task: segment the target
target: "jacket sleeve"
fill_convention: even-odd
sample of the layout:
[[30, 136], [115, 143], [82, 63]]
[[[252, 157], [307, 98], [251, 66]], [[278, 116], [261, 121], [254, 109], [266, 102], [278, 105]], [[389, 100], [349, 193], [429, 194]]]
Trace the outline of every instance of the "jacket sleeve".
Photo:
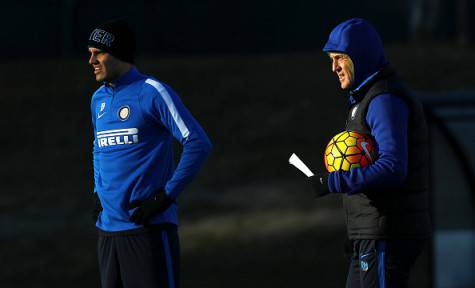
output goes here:
[[330, 173], [328, 182], [330, 191], [340, 193], [353, 194], [368, 190], [380, 189], [397, 186], [403, 183], [407, 175], [408, 157], [408, 133], [409, 111], [407, 104], [403, 99], [397, 96], [389, 94], [383, 94], [376, 97], [370, 102], [366, 116], [366, 120], [378, 147], [378, 159], [372, 164], [363, 168], [355, 168], [348, 171], [339, 171]]
[[148, 79], [144, 85], [150, 85], [154, 88], [145, 89], [141, 92], [150, 95], [142, 95], [141, 105], [146, 115], [154, 121], [162, 125], [182, 144], [183, 148], [179, 162], [172, 177], [166, 184], [164, 189], [170, 198], [177, 198], [179, 195], [198, 172], [206, 158], [212, 148], [210, 140], [200, 125], [185, 106], [174, 91], [170, 87], [155, 80]]
[[97, 154], [98, 154], [97, 146], [96, 131], [96, 116], [94, 102], [92, 99], [91, 104], [91, 112], [93, 131], [94, 137], [93, 144], [93, 159], [94, 179], [94, 192], [98, 192], [97, 191], [98, 184], [100, 180], [100, 171], [98, 158]]

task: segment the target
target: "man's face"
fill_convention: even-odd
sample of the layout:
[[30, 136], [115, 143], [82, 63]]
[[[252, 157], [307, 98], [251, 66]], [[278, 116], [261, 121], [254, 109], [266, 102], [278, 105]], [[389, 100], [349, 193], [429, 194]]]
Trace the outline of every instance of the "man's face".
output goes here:
[[93, 65], [93, 71], [95, 75], [96, 81], [101, 82], [111, 82], [117, 79], [120, 75], [120, 70], [119, 68], [120, 60], [119, 60], [110, 54], [104, 51], [97, 48], [89, 47], [90, 56], [89, 60], [89, 64]]
[[354, 67], [351, 59], [348, 55], [340, 53], [329, 53], [329, 56], [332, 62], [332, 71], [337, 74], [342, 89], [348, 89], [351, 87], [354, 80]]

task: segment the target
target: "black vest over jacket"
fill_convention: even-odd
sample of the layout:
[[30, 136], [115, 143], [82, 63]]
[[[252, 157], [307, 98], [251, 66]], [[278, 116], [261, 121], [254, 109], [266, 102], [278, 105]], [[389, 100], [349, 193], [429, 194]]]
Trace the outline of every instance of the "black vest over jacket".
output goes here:
[[350, 108], [345, 130], [368, 134], [372, 134], [366, 122], [366, 116], [369, 104], [375, 97], [384, 93], [388, 93], [402, 98], [409, 107], [408, 136], [408, 174], [403, 184], [397, 187], [391, 187], [370, 191], [365, 191], [349, 196], [343, 195], [343, 203], [346, 214], [348, 235], [350, 239], [414, 238], [424, 238], [430, 235], [431, 227], [429, 216], [428, 187], [429, 168], [428, 145], [428, 133], [422, 105], [412, 97], [410, 93], [397, 78], [392, 70], [388, 67], [354, 96], [357, 102]]

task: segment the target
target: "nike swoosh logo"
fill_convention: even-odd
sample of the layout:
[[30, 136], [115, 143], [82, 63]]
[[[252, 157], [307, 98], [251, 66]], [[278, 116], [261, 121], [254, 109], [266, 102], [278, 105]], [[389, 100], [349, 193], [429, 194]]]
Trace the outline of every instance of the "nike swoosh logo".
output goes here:
[[101, 113], [98, 113], [97, 115], [97, 119], [99, 119], [103, 116], [105, 116], [103, 115], [107, 113], [105, 112]]
[[366, 146], [368, 145], [368, 142], [361, 142], [361, 145], [363, 149], [368, 156], [371, 162], [373, 162], [373, 160], [370, 153], [367, 148]]

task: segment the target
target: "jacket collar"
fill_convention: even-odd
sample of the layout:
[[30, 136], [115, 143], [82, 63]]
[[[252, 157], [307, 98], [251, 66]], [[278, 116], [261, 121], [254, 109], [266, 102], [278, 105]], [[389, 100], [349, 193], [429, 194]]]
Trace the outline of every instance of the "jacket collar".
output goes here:
[[388, 64], [381, 69], [377, 71], [372, 74], [367, 78], [357, 87], [349, 92], [349, 104], [352, 105], [356, 103], [361, 101], [364, 96], [375, 82], [379, 81], [379, 80], [387, 78], [393, 75], [395, 72]]
[[106, 86], [114, 89], [118, 89], [135, 81], [141, 78], [141, 74], [135, 66], [134, 66], [116, 80], [111, 83], [105, 83]]

